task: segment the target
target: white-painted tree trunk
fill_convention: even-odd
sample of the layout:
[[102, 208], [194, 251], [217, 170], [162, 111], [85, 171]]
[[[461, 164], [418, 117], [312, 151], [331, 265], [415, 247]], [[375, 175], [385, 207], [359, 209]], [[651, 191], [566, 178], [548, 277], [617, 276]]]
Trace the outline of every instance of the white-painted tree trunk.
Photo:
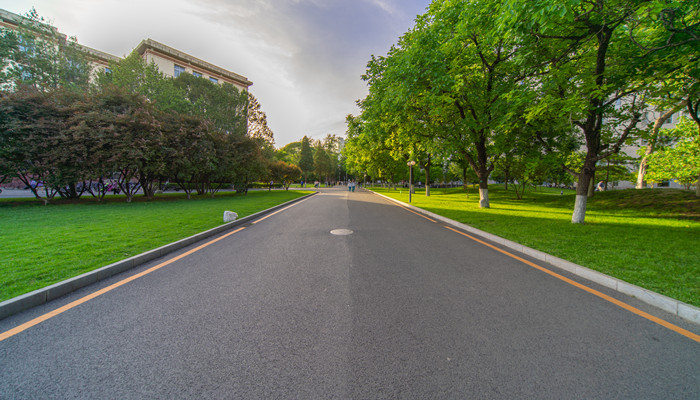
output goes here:
[[578, 223], [583, 224], [585, 217], [587, 200], [587, 196], [583, 195], [576, 195], [575, 206], [572, 218], [572, 223]]
[[488, 194], [488, 189], [484, 189], [480, 188], [479, 191], [480, 199], [479, 204], [480, 208], [490, 208], [490, 206]]

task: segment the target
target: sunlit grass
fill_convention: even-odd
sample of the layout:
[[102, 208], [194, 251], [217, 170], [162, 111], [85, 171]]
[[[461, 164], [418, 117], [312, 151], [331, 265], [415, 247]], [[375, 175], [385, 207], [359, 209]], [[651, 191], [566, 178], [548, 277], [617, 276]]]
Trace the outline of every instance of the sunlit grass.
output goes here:
[[[575, 192], [541, 188], [526, 192], [523, 200], [517, 200], [514, 191], [505, 191], [502, 186], [494, 185], [489, 190], [491, 209], [478, 208], [478, 191], [471, 189], [466, 192], [462, 189], [433, 189], [429, 198], [421, 190], [412, 196], [413, 205], [519, 243], [694, 305], [700, 306], [700, 202], [690, 191], [666, 189], [648, 190], [627, 190], [600, 192], [588, 201], [585, 225], [570, 223], [575, 197]], [[408, 203], [407, 189], [391, 190], [376, 188], [375, 191]]]
[[140, 197], [136, 203], [126, 204], [122, 197], [106, 199], [104, 205], [88, 199], [73, 203], [59, 202], [45, 206], [34, 200], [22, 200], [4, 199], [0, 201], [0, 301], [43, 287], [184, 238], [223, 224], [223, 211], [228, 210], [236, 212], [243, 217], [304, 195], [309, 192], [291, 191], [251, 192], [246, 196], [230, 193], [221, 193], [214, 198], [204, 197], [187, 200], [180, 194], [159, 196], [155, 201], [144, 201]]

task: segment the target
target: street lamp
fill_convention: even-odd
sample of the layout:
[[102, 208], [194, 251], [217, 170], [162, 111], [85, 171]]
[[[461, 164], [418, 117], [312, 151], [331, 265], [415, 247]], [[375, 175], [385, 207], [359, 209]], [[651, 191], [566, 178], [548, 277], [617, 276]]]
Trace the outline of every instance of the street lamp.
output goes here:
[[413, 192], [413, 174], [412, 170], [413, 166], [417, 163], [414, 161], [410, 161], [406, 164], [409, 166], [409, 172], [410, 170], [409, 177], [409, 202], [410, 204], [412, 199], [411, 196]]

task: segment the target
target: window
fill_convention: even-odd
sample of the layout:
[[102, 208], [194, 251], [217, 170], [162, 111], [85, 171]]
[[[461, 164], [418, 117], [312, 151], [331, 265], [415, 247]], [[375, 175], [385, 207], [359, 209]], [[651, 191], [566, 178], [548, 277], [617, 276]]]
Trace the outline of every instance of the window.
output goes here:
[[198, 72], [194, 71], [192, 73], [193, 76], [200, 78], [202, 77], [202, 74]]
[[34, 55], [34, 47], [35, 43], [33, 39], [31, 38], [24, 37], [20, 35], [19, 37], [19, 41], [18, 48], [20, 52], [30, 55]]
[[177, 65], [175, 65], [174, 68], [174, 77], [176, 77], [176, 78], [181, 74], [185, 72], [185, 68], [181, 66]]
[[214, 83], [218, 83], [218, 79], [211, 77], [210, 76], [209, 80]]

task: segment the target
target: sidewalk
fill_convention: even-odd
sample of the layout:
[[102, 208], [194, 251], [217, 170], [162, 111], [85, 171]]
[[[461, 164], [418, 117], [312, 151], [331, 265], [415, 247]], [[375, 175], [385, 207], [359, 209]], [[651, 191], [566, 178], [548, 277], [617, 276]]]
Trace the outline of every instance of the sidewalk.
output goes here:
[[2, 188], [2, 192], [0, 194], [0, 199], [3, 198], [33, 198], [35, 197], [31, 190], [4, 188]]
[[[0, 193], [0, 199], [7, 198], [36, 198], [30, 189], [20, 189], [2, 188], [2, 193]], [[93, 197], [88, 193], [84, 193], [82, 197], [86, 199]], [[169, 190], [164, 193], [184, 193], [181, 191]], [[218, 192], [227, 192], [232, 191], [231, 189], [223, 189]], [[140, 190], [136, 192], [136, 195], [141, 195], [144, 193]], [[39, 195], [43, 197], [43, 188], [39, 191]], [[61, 198], [57, 194], [56, 199]]]

